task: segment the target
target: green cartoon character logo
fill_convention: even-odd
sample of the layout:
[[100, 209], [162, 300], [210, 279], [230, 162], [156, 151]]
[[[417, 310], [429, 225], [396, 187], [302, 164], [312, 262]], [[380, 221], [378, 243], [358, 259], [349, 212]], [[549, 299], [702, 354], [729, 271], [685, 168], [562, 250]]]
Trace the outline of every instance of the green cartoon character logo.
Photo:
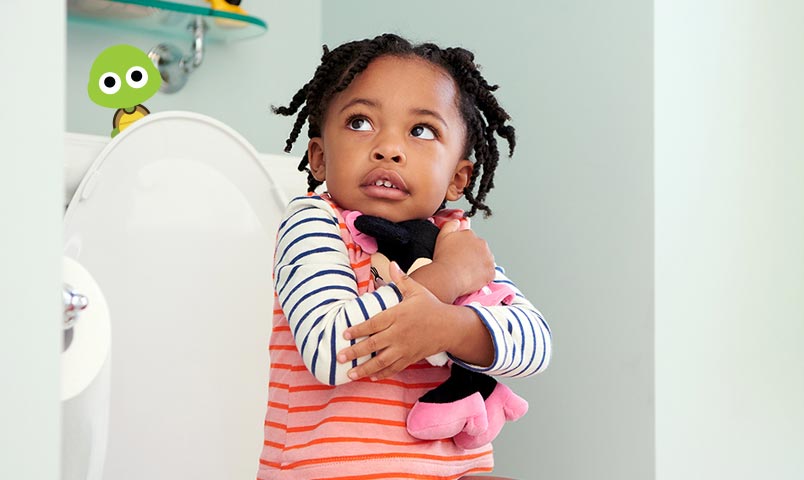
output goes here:
[[111, 136], [114, 137], [137, 120], [151, 113], [142, 103], [154, 95], [160, 88], [162, 81], [159, 71], [144, 52], [132, 46], [123, 44], [110, 47], [103, 51], [92, 64], [88, 85], [88, 93], [91, 100], [100, 106], [117, 109], [114, 115]]

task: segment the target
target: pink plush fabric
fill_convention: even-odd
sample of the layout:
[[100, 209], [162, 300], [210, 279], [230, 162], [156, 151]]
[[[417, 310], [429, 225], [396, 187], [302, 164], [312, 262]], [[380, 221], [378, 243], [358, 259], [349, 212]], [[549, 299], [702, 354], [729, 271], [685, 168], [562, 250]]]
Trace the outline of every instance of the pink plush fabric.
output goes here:
[[454, 402], [443, 404], [416, 402], [408, 415], [407, 422], [407, 430], [415, 438], [426, 440], [431, 440], [451, 438], [463, 431], [472, 432], [473, 435], [478, 435], [487, 430], [488, 426], [486, 409], [482, 396], [478, 391], [473, 394]]
[[372, 237], [358, 230], [354, 225], [355, 219], [362, 215], [362, 213], [358, 211], [343, 210], [343, 218], [347, 228], [352, 238], [352, 241], [358, 245], [366, 253], [370, 255], [376, 253], [378, 249], [377, 241]]
[[484, 433], [474, 435], [467, 431], [454, 435], [453, 440], [457, 446], [469, 450], [488, 444], [498, 435], [506, 421], [514, 421], [522, 417], [528, 411], [528, 403], [512, 391], [504, 384], [498, 383], [491, 395], [485, 401], [485, 407], [487, 415], [488, 428]]
[[473, 302], [477, 302], [485, 306], [490, 306], [504, 304], [508, 305], [513, 301], [515, 294], [513, 290], [508, 286], [504, 284], [491, 282], [479, 290], [473, 293], [459, 297], [455, 300], [454, 304], [459, 305], [467, 305]]

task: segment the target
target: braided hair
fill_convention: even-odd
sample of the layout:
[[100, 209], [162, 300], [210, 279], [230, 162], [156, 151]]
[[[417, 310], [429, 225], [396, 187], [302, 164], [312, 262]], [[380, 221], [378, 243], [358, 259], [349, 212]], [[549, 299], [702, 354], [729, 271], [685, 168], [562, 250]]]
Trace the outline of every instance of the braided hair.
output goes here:
[[[493, 93], [499, 86], [488, 84], [479, 71], [471, 52], [462, 48], [441, 48], [431, 43], [416, 45], [394, 34], [384, 34], [374, 38], [346, 43], [330, 51], [325, 44], [321, 61], [312, 78], [293, 97], [289, 105], [271, 108], [275, 114], [287, 116], [297, 114], [294, 125], [286, 141], [285, 152], [290, 152], [305, 123], [309, 121], [308, 138], [320, 137], [323, 119], [330, 100], [336, 94], [346, 89], [357, 75], [366, 69], [373, 60], [381, 56], [418, 57], [444, 69], [454, 80], [458, 89], [458, 108], [466, 124], [464, 159], [474, 153], [474, 167], [470, 180], [463, 192], [472, 209], [465, 215], [472, 216], [480, 209], [486, 217], [491, 215], [491, 210], [485, 203], [486, 194], [494, 187], [493, 179], [499, 158], [496, 135], [507, 140], [509, 148], [509, 156], [513, 155], [515, 144], [515, 128], [505, 123], [511, 118], [498, 103]], [[308, 153], [306, 151], [298, 167], [299, 171], [306, 171], [308, 176], [308, 191], [312, 192], [323, 183], [314, 178], [309, 167]]]

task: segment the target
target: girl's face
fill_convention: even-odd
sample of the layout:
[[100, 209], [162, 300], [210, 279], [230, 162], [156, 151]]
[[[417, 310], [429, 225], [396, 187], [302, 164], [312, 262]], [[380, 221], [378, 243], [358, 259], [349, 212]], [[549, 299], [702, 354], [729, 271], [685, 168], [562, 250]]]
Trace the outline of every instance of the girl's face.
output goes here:
[[366, 69], [353, 80], [347, 89], [333, 97], [328, 106], [321, 128], [322, 136], [310, 139], [308, 146], [308, 156], [312, 173], [317, 180], [326, 182], [328, 192], [340, 207], [396, 221], [427, 218], [433, 214], [445, 199], [451, 201], [459, 199], [471, 176], [473, 162], [463, 158], [466, 127], [457, 106], [457, 86], [450, 76], [441, 68], [415, 57], [382, 56], [372, 61]]

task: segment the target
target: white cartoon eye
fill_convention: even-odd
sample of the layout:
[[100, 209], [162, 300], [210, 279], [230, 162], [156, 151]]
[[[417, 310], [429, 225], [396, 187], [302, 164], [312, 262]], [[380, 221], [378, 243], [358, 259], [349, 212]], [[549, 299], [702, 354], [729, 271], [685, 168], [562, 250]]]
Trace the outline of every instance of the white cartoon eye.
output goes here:
[[141, 88], [147, 84], [148, 80], [148, 75], [146, 70], [142, 67], [138, 66], [135, 66], [130, 68], [127, 72], [126, 77], [126, 83], [133, 88], [137, 89]]
[[121, 85], [120, 79], [118, 75], [112, 72], [107, 72], [102, 74], [99, 81], [99, 87], [102, 92], [109, 95], [117, 93], [120, 89]]

